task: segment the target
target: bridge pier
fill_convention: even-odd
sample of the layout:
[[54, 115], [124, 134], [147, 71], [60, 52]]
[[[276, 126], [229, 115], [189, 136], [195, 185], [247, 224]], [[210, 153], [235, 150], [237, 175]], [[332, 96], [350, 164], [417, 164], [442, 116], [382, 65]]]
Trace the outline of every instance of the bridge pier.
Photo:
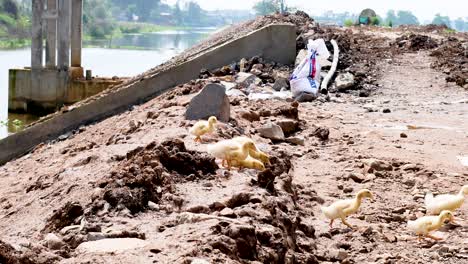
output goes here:
[[47, 0], [47, 32], [46, 37], [47, 35], [46, 42], [46, 68], [56, 68], [56, 53], [57, 21], [57, 0]]
[[[84, 78], [84, 71], [82, 67], [82, 32], [83, 0], [32, 0], [32, 25], [31, 66], [23, 69], [9, 69], [9, 112], [18, 112], [45, 113], [54, 111], [67, 104], [72, 104], [98, 93], [112, 85], [122, 82], [103, 78], [89, 80]], [[44, 38], [46, 39], [45, 56], [46, 60], [44, 65], [43, 56], [44, 51], [43, 42]]]

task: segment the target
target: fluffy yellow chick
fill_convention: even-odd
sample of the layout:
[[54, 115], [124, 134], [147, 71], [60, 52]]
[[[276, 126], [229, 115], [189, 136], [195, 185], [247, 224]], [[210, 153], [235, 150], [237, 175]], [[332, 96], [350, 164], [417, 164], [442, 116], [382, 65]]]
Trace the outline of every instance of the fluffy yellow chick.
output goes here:
[[445, 210], [451, 211], [453, 212], [460, 208], [464, 204], [465, 195], [468, 195], [468, 184], [462, 187], [459, 193], [455, 195], [449, 194], [445, 194], [434, 197], [432, 193], [427, 193], [425, 197], [425, 205], [427, 210], [427, 214], [433, 215], [437, 215], [441, 212]]
[[452, 212], [446, 210], [441, 212], [439, 216], [425, 216], [418, 219], [414, 221], [408, 221], [408, 229], [418, 235], [418, 239], [421, 240], [424, 236], [435, 240], [442, 240], [441, 238], [435, 237], [429, 234], [432, 231], [438, 230], [444, 223], [447, 220], [453, 221], [454, 218]]
[[237, 167], [241, 170], [244, 168], [253, 169], [261, 171], [264, 171], [265, 169], [265, 168], [264, 164], [260, 161], [249, 156], [247, 159], [241, 161], [239, 160], [233, 160], [232, 162], [232, 166]]
[[222, 160], [223, 167], [227, 161], [228, 171], [232, 166], [232, 161], [242, 161], [246, 159], [249, 154], [249, 150], [255, 148], [255, 145], [251, 142], [247, 142], [243, 144], [239, 144], [238, 142], [231, 140], [224, 140], [214, 144], [208, 145], [207, 149], [210, 154], [215, 157]]
[[237, 137], [233, 138], [233, 140], [241, 144], [248, 142], [250, 142], [254, 144], [255, 148], [250, 150], [249, 151], [249, 155], [253, 158], [259, 160], [264, 164], [270, 164], [269, 157], [267, 154], [259, 150], [252, 139], [247, 137]]
[[340, 200], [327, 207], [321, 207], [322, 212], [327, 218], [331, 220], [330, 225], [331, 229], [334, 221], [334, 220], [340, 218], [343, 223], [350, 228], [355, 228], [346, 221], [346, 217], [357, 212], [364, 198], [369, 198], [373, 200], [373, 196], [371, 192], [367, 189], [363, 189], [357, 193], [355, 198], [346, 200]]
[[215, 127], [216, 122], [217, 124], [217, 119], [215, 116], [211, 116], [208, 120], [209, 121], [201, 120], [194, 124], [194, 125], [189, 131], [192, 135], [196, 136], [195, 141], [201, 142], [202, 141], [201, 136], [214, 131]]

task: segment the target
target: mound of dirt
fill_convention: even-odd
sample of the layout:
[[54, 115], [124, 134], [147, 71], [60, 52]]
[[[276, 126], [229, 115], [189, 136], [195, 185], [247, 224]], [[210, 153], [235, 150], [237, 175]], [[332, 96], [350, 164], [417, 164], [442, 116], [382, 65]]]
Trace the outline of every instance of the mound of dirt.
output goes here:
[[82, 206], [78, 203], [69, 202], [54, 212], [51, 217], [47, 220], [47, 223], [43, 231], [45, 233], [47, 233], [59, 230], [74, 223], [78, 217], [82, 216], [84, 211]]
[[183, 142], [179, 139], [170, 139], [158, 144], [155, 142], [151, 143], [145, 147], [139, 148], [128, 153], [126, 158], [116, 171], [112, 172], [110, 178], [99, 184], [106, 189], [102, 198], [113, 207], [119, 209], [127, 208], [132, 213], [137, 213], [145, 210], [150, 202], [158, 203], [164, 193], [170, 192], [172, 184], [176, 181], [186, 180], [187, 178], [194, 179], [215, 173], [218, 168], [214, 158], [205, 153], [187, 150]]
[[411, 35], [407, 35], [397, 38], [393, 44], [401, 49], [403, 49], [411, 51], [428, 50], [436, 48], [439, 46], [436, 40], [426, 35], [416, 34], [409, 34]]
[[436, 69], [439, 70], [448, 75], [446, 79], [449, 82], [454, 82], [458, 85], [462, 87], [468, 88], [468, 73], [467, 69], [468, 61], [468, 41], [462, 41], [456, 38], [450, 38], [437, 49], [432, 52], [431, 55], [436, 58], [431, 66]]
[[2, 241], [0, 241], [0, 263], [5, 264], [35, 264], [37, 263], [26, 256], [22, 253], [16, 250], [10, 245]]

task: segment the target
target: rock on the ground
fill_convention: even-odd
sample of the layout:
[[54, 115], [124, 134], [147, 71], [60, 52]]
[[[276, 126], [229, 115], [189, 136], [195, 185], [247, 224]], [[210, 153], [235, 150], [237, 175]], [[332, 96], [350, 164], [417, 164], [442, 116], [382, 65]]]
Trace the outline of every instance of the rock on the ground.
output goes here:
[[251, 111], [247, 110], [243, 110], [239, 112], [239, 116], [242, 118], [247, 120], [251, 122], [258, 121], [260, 121], [260, 115], [258, 113]]
[[356, 182], [357, 183], [362, 183], [366, 178], [363, 174], [359, 173], [353, 173], [355, 172], [348, 174], [348, 178]]
[[195, 120], [206, 119], [212, 116], [216, 116], [219, 120], [224, 122], [228, 122], [230, 118], [230, 103], [225, 91], [225, 87], [219, 84], [207, 84], [199, 94], [192, 99], [189, 105], [185, 115], [186, 119], [191, 120]]
[[289, 80], [285, 78], [277, 78], [273, 86], [273, 89], [276, 91], [281, 91], [283, 89], [287, 89], [288, 91], [290, 87]]
[[258, 85], [262, 83], [261, 79], [256, 76], [255, 75], [250, 73], [241, 72], [237, 74], [235, 78], [235, 81], [238, 85], [238, 87], [243, 88], [248, 88], [250, 85], [255, 84], [253, 85]]
[[289, 135], [294, 133], [298, 131], [299, 129], [299, 122], [294, 120], [288, 119], [285, 119], [275, 122], [276, 125], [280, 126], [285, 135]]
[[375, 159], [369, 159], [363, 162], [373, 170], [376, 171], [392, 171], [393, 169], [392, 165], [384, 161]]
[[246, 97], [246, 94], [241, 91], [237, 89], [231, 89], [226, 91], [226, 95], [230, 97]]
[[343, 74], [339, 74], [335, 80], [335, 84], [336, 88], [340, 91], [344, 91], [351, 88], [355, 85], [355, 79], [353, 74], [349, 73], [341, 73]]
[[144, 247], [148, 245], [147, 241], [135, 238], [117, 238], [113, 239], [104, 239], [96, 241], [85, 242], [81, 244], [77, 247], [76, 251], [82, 253], [121, 253], [127, 251]]
[[203, 259], [192, 259], [191, 264], [209, 264], [211, 263]]
[[58, 250], [62, 248], [65, 244], [59, 237], [52, 233], [50, 233], [46, 235], [44, 239], [48, 248], [54, 250]]
[[276, 125], [277, 124], [270, 123], [258, 129], [257, 129], [259, 133], [262, 137], [278, 141], [283, 141], [285, 140], [285, 136], [283, 131], [280, 126]]
[[376, 106], [372, 104], [367, 104], [362, 107], [368, 112], [379, 112], [379, 108]]
[[295, 137], [290, 137], [286, 139], [286, 143], [287, 142], [291, 144], [302, 146], [306, 145], [305, 144], [305, 138], [301, 136], [297, 136]]

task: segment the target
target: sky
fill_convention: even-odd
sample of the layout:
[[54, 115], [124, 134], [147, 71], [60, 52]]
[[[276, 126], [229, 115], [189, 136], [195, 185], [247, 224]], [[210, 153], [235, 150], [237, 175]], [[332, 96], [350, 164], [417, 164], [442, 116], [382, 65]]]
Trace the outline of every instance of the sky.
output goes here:
[[[380, 15], [384, 17], [388, 9], [401, 10], [407, 10], [411, 11], [423, 22], [432, 19], [436, 13], [449, 16], [453, 19], [460, 17], [468, 17], [468, 0], [324, 0], [320, 1], [314, 0], [286, 0], [287, 4], [304, 10], [313, 15], [319, 15], [326, 11], [331, 10], [336, 13], [344, 12], [357, 13], [366, 8], [372, 8]], [[256, 0], [192, 0], [199, 3], [203, 9], [209, 10], [224, 9], [236, 9], [249, 10], [255, 4]], [[166, 0], [166, 2], [173, 4], [178, 0]]]

